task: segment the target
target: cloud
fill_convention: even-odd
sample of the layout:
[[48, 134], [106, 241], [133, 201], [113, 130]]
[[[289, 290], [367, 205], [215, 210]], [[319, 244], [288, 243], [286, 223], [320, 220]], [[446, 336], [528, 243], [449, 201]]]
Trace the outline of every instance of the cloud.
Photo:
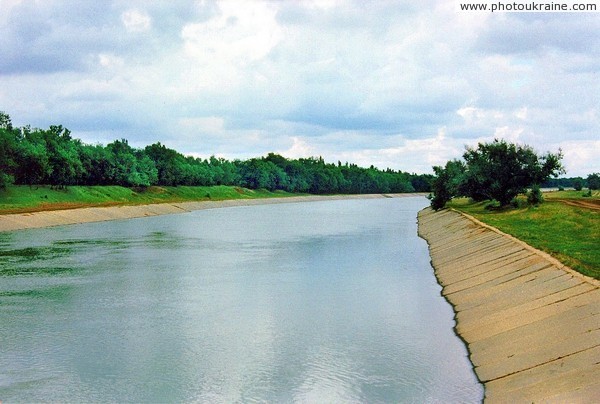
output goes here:
[[487, 52], [497, 54], [540, 54], [552, 51], [559, 51], [569, 53], [580, 53], [587, 54], [599, 52], [600, 26], [597, 16], [592, 13], [506, 13], [489, 20], [489, 24], [482, 29], [476, 46]]
[[440, 0], [367, 2], [347, 0], [282, 2], [262, 1], [139, 1], [76, 2], [55, 0], [40, 2], [0, 0], [0, 108], [12, 115], [14, 124], [41, 126], [60, 122], [89, 141], [126, 137], [136, 146], [160, 141], [185, 153], [241, 158], [277, 151], [293, 156], [311, 153], [333, 161], [340, 160], [418, 172], [431, 172], [431, 166], [461, 155], [464, 146], [499, 137], [526, 143], [541, 151], [563, 147], [569, 175], [600, 170], [593, 157], [600, 128], [597, 78], [600, 67], [600, 24], [593, 14], [489, 14], [456, 12], [454, 3]]
[[125, 28], [129, 32], [141, 32], [148, 31], [151, 27], [152, 20], [150, 16], [143, 12], [136, 9], [132, 9], [126, 11], [121, 14], [121, 20]]

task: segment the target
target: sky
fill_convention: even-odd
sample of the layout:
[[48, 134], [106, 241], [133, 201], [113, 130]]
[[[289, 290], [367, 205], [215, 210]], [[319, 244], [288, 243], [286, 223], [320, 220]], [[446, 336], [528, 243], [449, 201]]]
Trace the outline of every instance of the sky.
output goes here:
[[455, 0], [390, 1], [340, 0], [273, 1], [33, 0], [0, 0], [0, 110], [10, 114], [14, 125], [44, 128], [59, 123], [88, 144], [105, 144], [125, 137], [134, 148], [159, 142], [188, 156], [245, 159], [275, 152], [290, 158], [321, 156], [330, 163], [339, 161], [419, 173], [432, 173], [432, 167], [461, 156], [466, 148], [496, 138], [531, 146], [539, 153], [563, 151], [567, 176], [581, 176], [600, 171], [600, 13], [513, 13], [461, 12]]

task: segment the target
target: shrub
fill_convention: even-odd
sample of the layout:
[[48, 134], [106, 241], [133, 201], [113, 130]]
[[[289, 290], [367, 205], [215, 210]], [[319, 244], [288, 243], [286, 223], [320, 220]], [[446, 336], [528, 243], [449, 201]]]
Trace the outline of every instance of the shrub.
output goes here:
[[526, 207], [527, 205], [526, 201], [522, 198], [518, 197], [516, 197], [511, 200], [510, 204], [512, 207], [517, 209], [520, 208]]
[[537, 205], [543, 202], [543, 196], [539, 186], [537, 185], [533, 185], [527, 196], [527, 201], [529, 205]]
[[589, 189], [591, 190], [595, 190], [600, 189], [600, 173], [594, 173], [587, 176], [587, 184]]

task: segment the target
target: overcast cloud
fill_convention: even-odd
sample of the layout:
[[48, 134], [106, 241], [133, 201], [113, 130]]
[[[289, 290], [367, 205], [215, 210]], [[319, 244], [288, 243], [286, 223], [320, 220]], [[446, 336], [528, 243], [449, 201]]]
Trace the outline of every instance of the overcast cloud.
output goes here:
[[159, 141], [185, 154], [207, 157], [213, 154], [231, 159], [255, 157], [274, 151], [291, 158], [322, 155], [329, 162], [346, 161], [419, 173], [433, 172], [430, 167], [461, 156], [465, 146], [497, 138], [528, 144], [540, 152], [563, 150], [568, 177], [600, 171], [600, 13], [458, 13], [455, 1], [339, 1], [335, 0], [289, 1], [67, 1], [0, 0], [0, 109], [10, 114], [14, 124], [46, 128], [51, 124], [62, 124], [87, 143], [106, 143], [122, 137], [138, 148]]

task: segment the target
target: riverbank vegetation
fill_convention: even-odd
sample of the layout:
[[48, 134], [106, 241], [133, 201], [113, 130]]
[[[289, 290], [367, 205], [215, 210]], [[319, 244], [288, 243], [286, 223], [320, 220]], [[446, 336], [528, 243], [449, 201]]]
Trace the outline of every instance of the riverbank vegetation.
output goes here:
[[[525, 242], [553, 256], [568, 266], [586, 275], [600, 279], [600, 256], [598, 249], [600, 242], [600, 192], [596, 191], [600, 187], [599, 174], [591, 174], [585, 179], [577, 177], [565, 182], [552, 182], [552, 178], [564, 173], [561, 152], [539, 155], [530, 147], [508, 143], [503, 140], [495, 140], [491, 143], [480, 143], [477, 148], [468, 148], [460, 160], [449, 160], [445, 166], [434, 167], [435, 177], [432, 183], [431, 207], [437, 211], [448, 206], [464, 212]], [[573, 190], [541, 193], [540, 184], [558, 185], [559, 190], [564, 185], [573, 186]]]
[[562, 152], [539, 155], [529, 146], [509, 143], [504, 140], [495, 140], [490, 143], [479, 143], [477, 148], [468, 147], [460, 160], [449, 160], [444, 167], [440, 166], [433, 167], [436, 176], [432, 183], [433, 193], [431, 207], [437, 210], [441, 209], [454, 197], [464, 196], [478, 202], [488, 200], [495, 201], [502, 207], [507, 206], [518, 195], [525, 192], [528, 187], [533, 187], [535, 193], [541, 183], [566, 172], [561, 164]]
[[566, 265], [590, 277], [600, 280], [600, 256], [598, 247], [600, 243], [600, 191], [592, 191], [588, 197], [586, 192], [579, 191], [544, 192], [544, 203], [532, 206], [526, 203], [526, 196], [522, 195], [518, 197], [516, 203], [505, 208], [488, 209], [489, 202], [476, 202], [466, 198], [458, 198], [449, 203], [450, 207], [462, 211], [551, 255]]
[[132, 205], [197, 201], [262, 198], [297, 196], [297, 192], [293, 194], [283, 191], [253, 190], [245, 188], [221, 185], [201, 187], [191, 186], [163, 187], [155, 186], [139, 188], [132, 188], [117, 186], [71, 186], [59, 189], [48, 186], [33, 186], [9, 185], [0, 191], [0, 214], [19, 213], [87, 207]]
[[295, 193], [328, 194], [392, 193], [409, 192], [429, 192], [432, 175], [415, 174], [389, 169], [383, 170], [373, 167], [364, 168], [347, 162], [327, 163], [320, 157], [289, 159], [273, 153], [263, 157], [231, 161], [213, 156], [205, 159], [184, 155], [158, 142], [143, 148], [133, 148], [126, 139], [117, 140], [107, 145], [90, 145], [72, 137], [69, 130], [60, 125], [51, 126], [47, 129], [39, 129], [26, 126], [19, 128], [13, 126], [9, 116], [0, 111], [0, 189], [12, 185], [47, 185], [59, 189], [69, 186], [118, 186], [135, 188], [189, 186], [214, 186], [219, 185]]

